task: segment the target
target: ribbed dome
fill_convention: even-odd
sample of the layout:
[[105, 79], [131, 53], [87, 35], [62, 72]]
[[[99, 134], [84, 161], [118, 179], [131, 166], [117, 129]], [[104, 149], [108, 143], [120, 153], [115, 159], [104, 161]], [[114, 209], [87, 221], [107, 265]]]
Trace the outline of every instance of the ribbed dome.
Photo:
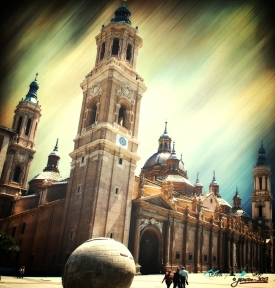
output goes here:
[[[153, 154], [145, 163], [143, 168], [147, 168], [160, 165], [166, 165], [167, 163], [167, 159], [172, 155], [168, 152], [162, 152], [158, 153], [158, 152], [154, 154]], [[179, 163], [179, 169], [183, 171], [184, 171], [184, 167], [182, 162], [180, 160]]]
[[162, 152], [160, 153], [156, 153], [151, 156], [145, 163], [144, 167], [142, 168], [146, 168], [158, 165], [166, 165], [167, 160], [170, 155], [170, 153], [168, 152]]

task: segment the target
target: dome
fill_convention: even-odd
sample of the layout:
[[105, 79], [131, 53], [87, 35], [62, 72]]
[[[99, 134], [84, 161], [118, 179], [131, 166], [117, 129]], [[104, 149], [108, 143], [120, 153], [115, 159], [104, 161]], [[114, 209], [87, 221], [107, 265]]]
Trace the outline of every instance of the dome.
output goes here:
[[123, 5], [118, 8], [117, 9], [115, 12], [115, 18], [113, 18], [112, 17], [111, 22], [119, 22], [131, 24], [131, 20], [130, 22], [129, 17], [131, 16], [131, 12], [126, 6], [124, 1]]
[[[171, 154], [168, 152], [162, 152], [158, 153], [159, 152], [155, 153], [149, 158], [148, 159], [145, 163], [142, 169], [156, 166], [167, 165], [167, 159], [173, 154]], [[179, 163], [179, 169], [183, 171], [184, 171], [184, 166], [182, 162], [180, 160]], [[177, 157], [174, 159], [178, 159]]]
[[143, 168], [146, 168], [158, 165], [165, 165], [167, 164], [167, 160], [170, 155], [170, 153], [168, 152], [159, 152], [161, 153], [156, 153], [151, 156], [145, 163]]
[[176, 155], [177, 154], [174, 153], [170, 154], [171, 155], [167, 158], [170, 159], [174, 159], [179, 160]]
[[39, 86], [37, 80], [38, 73], [37, 73], [34, 81], [32, 81], [29, 87], [29, 91], [24, 100], [26, 102], [31, 102], [37, 104], [37, 91], [39, 88]]
[[35, 81], [31, 82], [30, 87], [32, 87], [38, 90], [39, 88], [39, 86], [37, 80], [33, 80]]

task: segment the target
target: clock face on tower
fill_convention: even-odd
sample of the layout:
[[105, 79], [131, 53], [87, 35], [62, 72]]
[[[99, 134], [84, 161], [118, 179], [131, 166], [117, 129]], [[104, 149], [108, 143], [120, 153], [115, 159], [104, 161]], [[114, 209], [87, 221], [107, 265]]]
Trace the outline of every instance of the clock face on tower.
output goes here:
[[126, 144], [126, 139], [125, 138], [121, 136], [119, 139], [119, 143], [123, 146], [127, 145]]
[[116, 137], [116, 145], [123, 147], [123, 148], [128, 149], [128, 142], [127, 138], [124, 137], [124, 136], [117, 134]]

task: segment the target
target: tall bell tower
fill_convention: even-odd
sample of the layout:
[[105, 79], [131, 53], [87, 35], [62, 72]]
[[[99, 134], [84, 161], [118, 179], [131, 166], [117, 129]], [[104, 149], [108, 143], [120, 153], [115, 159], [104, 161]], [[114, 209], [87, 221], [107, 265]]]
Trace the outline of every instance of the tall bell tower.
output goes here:
[[132, 197], [136, 164], [140, 158], [137, 153], [139, 143], [137, 139], [139, 122], [141, 98], [146, 89], [142, 78], [136, 73], [136, 67], [138, 52], [142, 45], [142, 40], [138, 35], [138, 28], [133, 28], [129, 17], [131, 13], [124, 3], [115, 12], [115, 16], [107, 26], [103, 25], [100, 33], [96, 36], [97, 52], [95, 66], [80, 85], [83, 91], [83, 98], [77, 135], [75, 139], [74, 151], [70, 153], [72, 159], [70, 177], [65, 206], [66, 219], [63, 220], [64, 238], [69, 240], [68, 245], [60, 249], [66, 249], [63, 254], [69, 255], [75, 248], [89, 238], [100, 237], [108, 237], [116, 239], [127, 246], [128, 242]]
[[0, 191], [9, 194], [14, 195], [17, 193], [25, 194], [27, 187], [27, 183], [30, 166], [35, 153], [35, 144], [34, 142], [38, 123], [41, 116], [41, 109], [37, 97], [37, 91], [39, 88], [37, 80], [38, 73], [33, 81], [31, 82], [29, 91], [25, 98], [20, 101], [15, 110], [14, 118], [12, 128], [17, 133], [13, 140], [10, 143], [7, 152], [6, 160], [4, 166], [1, 177]]
[[266, 151], [264, 147], [262, 142], [260, 147], [258, 151], [259, 155], [258, 158], [257, 163], [253, 170], [254, 180], [254, 190], [252, 194], [252, 223], [255, 228], [260, 228], [261, 236], [266, 239], [271, 239], [273, 231], [272, 228], [272, 205], [273, 199], [271, 191], [271, 167], [268, 163], [265, 155]]

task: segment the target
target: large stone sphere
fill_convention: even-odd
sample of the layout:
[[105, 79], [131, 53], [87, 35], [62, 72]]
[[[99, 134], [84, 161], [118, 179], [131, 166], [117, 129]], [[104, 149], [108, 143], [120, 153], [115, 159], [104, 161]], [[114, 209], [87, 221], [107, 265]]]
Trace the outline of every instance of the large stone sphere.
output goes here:
[[101, 288], [126, 288], [131, 286], [135, 272], [135, 263], [129, 250], [121, 243], [109, 238], [105, 238], [96, 238], [88, 240], [77, 248], [70, 256], [65, 265], [62, 275], [62, 283], [64, 288], [94, 288], [92, 287]]

